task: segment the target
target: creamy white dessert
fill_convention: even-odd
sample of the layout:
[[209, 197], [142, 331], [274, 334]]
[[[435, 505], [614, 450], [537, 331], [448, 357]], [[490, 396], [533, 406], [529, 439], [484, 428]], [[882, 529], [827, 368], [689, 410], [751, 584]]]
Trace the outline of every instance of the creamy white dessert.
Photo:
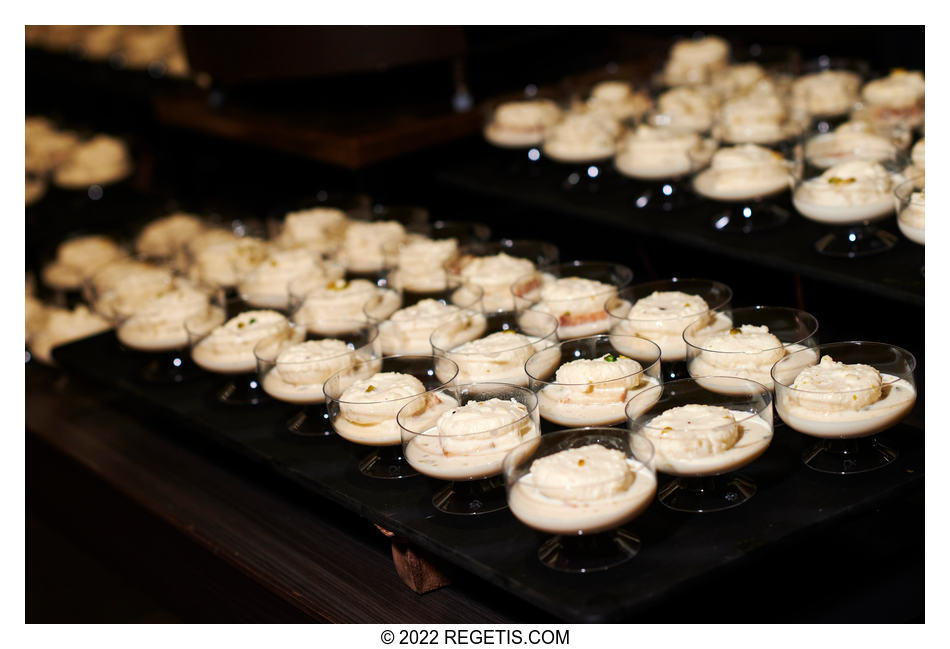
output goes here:
[[657, 104], [659, 113], [667, 125], [683, 130], [692, 130], [698, 132], [708, 131], [712, 126], [718, 110], [717, 102], [714, 95], [710, 89], [699, 87], [678, 87], [665, 92], [659, 96]]
[[94, 184], [104, 185], [116, 182], [128, 176], [132, 170], [132, 162], [126, 144], [120, 139], [105, 135], [99, 134], [73, 148], [68, 159], [58, 166], [53, 173], [53, 179], [56, 185], [68, 189], [79, 189]]
[[309, 404], [322, 403], [325, 399], [323, 387], [327, 379], [334, 374], [353, 366], [356, 362], [363, 360], [349, 344], [342, 340], [334, 339], [321, 339], [301, 342], [288, 346], [277, 355], [274, 365], [268, 369], [261, 382], [262, 389], [276, 399], [293, 403]]
[[679, 41], [671, 48], [668, 60], [663, 71], [663, 77], [666, 84], [672, 86], [703, 83], [707, 82], [713, 73], [724, 68], [728, 65], [730, 50], [729, 44], [721, 38], [714, 36], [709, 36], [698, 39], [686, 40]]
[[758, 457], [769, 447], [773, 434], [772, 426], [760, 416], [751, 412], [710, 405], [690, 404], [668, 409], [650, 420], [641, 429], [654, 445], [656, 469], [667, 474], [679, 476], [701, 476], [716, 475], [732, 471], [746, 465]]
[[484, 136], [489, 142], [500, 147], [522, 148], [540, 144], [544, 137], [545, 131], [560, 120], [562, 116], [560, 108], [552, 101], [544, 99], [517, 101], [502, 103], [494, 111], [491, 122], [485, 127]]
[[862, 120], [853, 120], [840, 125], [832, 132], [818, 135], [809, 139], [804, 148], [805, 157], [813, 165], [822, 169], [826, 169], [836, 164], [858, 159], [862, 160], [880, 162], [893, 158], [897, 153], [898, 147], [892, 140], [875, 132], [871, 124]]
[[217, 234], [209, 235], [200, 243], [201, 248], [194, 257], [190, 272], [192, 279], [214, 286], [227, 287], [234, 286], [244, 274], [261, 264], [267, 257], [270, 247], [268, 243], [255, 237], [238, 237], [223, 231], [217, 231]]
[[895, 376], [881, 373], [874, 367], [862, 364], [847, 364], [835, 361], [826, 354], [819, 363], [803, 369], [797, 376], [790, 389], [779, 390], [775, 406], [783, 420], [792, 428], [802, 433], [823, 438], [850, 438], [871, 435], [891, 427], [906, 416], [914, 406], [916, 399], [916, 390], [910, 382]]
[[26, 118], [25, 127], [25, 167], [26, 171], [40, 175], [50, 172], [69, 159], [79, 142], [79, 138], [75, 133], [56, 129], [50, 121], [44, 118]]
[[925, 84], [923, 73], [916, 71], [907, 71], [903, 69], [894, 69], [888, 76], [868, 82], [862, 89], [862, 99], [869, 109], [873, 120], [885, 123], [896, 123], [911, 127], [923, 123], [924, 111]]
[[244, 312], [232, 318], [223, 324], [214, 328], [210, 333], [195, 344], [192, 349], [192, 358], [196, 364], [209, 371], [224, 374], [253, 372], [257, 365], [254, 348], [261, 340], [291, 329], [287, 318], [278, 312], [270, 310], [253, 310]]
[[422, 474], [445, 480], [459, 480], [478, 479], [500, 474], [503, 461], [508, 452], [521, 444], [540, 437], [540, 431], [525, 405], [514, 399], [491, 398], [483, 401], [470, 400], [464, 405], [451, 407], [448, 403], [443, 405], [446, 409], [439, 417], [434, 427], [411, 437], [404, 447], [405, 458], [410, 465]]
[[43, 328], [48, 315], [47, 308], [42, 301], [37, 298], [33, 295], [27, 292], [25, 296], [25, 340], [28, 342], [35, 333]]
[[603, 113], [592, 112], [576, 113], [569, 114], [562, 120], [549, 128], [546, 132], [542, 146], [544, 154], [554, 160], [562, 162], [592, 162], [613, 156], [616, 151], [616, 143], [621, 131], [621, 125], [613, 118]]
[[635, 91], [633, 87], [629, 82], [617, 80], [607, 80], [596, 84], [592, 89], [589, 97], [586, 102], [587, 109], [592, 112], [601, 112], [618, 121], [638, 117], [648, 110], [652, 106], [652, 101], [646, 93]]
[[402, 224], [397, 221], [383, 221], [365, 222], [355, 221], [349, 225], [345, 232], [342, 248], [338, 252], [337, 260], [345, 266], [348, 271], [363, 273], [379, 271], [386, 267], [383, 248], [387, 243], [401, 240], [406, 237], [406, 231]]
[[[366, 317], [363, 309], [367, 302], [377, 294], [379, 289], [374, 283], [364, 279], [347, 280], [337, 279], [316, 285], [305, 293], [299, 306], [293, 315], [294, 322], [303, 325], [311, 332], [323, 335], [336, 335], [342, 331], [338, 328], [354, 321], [365, 321]], [[398, 303], [393, 309], [398, 308]]]
[[158, 293], [172, 289], [174, 279], [170, 269], [153, 266], [138, 266], [131, 263], [116, 263], [95, 277], [97, 287], [94, 304], [96, 311], [108, 318], [124, 318], [134, 313], [146, 302]]
[[607, 354], [597, 359], [578, 359], [562, 364], [556, 371], [555, 382], [545, 385], [538, 393], [540, 416], [556, 424], [567, 427], [607, 426], [623, 422], [625, 418], [625, 405], [635, 395], [645, 389], [658, 385], [657, 379], [644, 373], [640, 363], [621, 354]]
[[755, 88], [757, 84], [767, 79], [767, 75], [764, 69], [756, 62], [734, 64], [719, 70], [711, 75], [710, 86], [720, 97], [727, 98], [747, 93]]
[[416, 416], [427, 408], [437, 408], [452, 397], [429, 392], [427, 399], [417, 400], [412, 398], [427, 392], [423, 383], [412, 375], [395, 372], [382, 372], [356, 381], [346, 388], [339, 396], [339, 414], [333, 421], [334, 430], [343, 438], [354, 443], [373, 446], [385, 446], [401, 444], [401, 432], [396, 421], [396, 414], [406, 405], [411, 409], [404, 416]]
[[647, 508], [655, 496], [657, 483], [654, 473], [642, 468], [636, 461], [628, 459], [622, 451], [596, 444], [563, 450], [534, 460], [528, 472], [520, 477], [508, 490], [508, 504], [513, 515], [530, 527], [556, 534], [591, 534], [614, 528], [629, 521]]
[[704, 139], [694, 132], [666, 127], [657, 127], [642, 124], [634, 130], [626, 134], [620, 142], [615, 160], [615, 166], [623, 175], [646, 180], [674, 178], [686, 175], [692, 170], [694, 157], [698, 164], [705, 164], [715, 151], [715, 144], [710, 140]]
[[788, 122], [784, 103], [780, 97], [770, 92], [757, 92], [733, 98], [724, 103], [721, 110], [719, 127], [722, 139], [729, 143], [771, 144], [785, 139], [793, 135]]
[[108, 320], [91, 311], [85, 305], [79, 305], [71, 311], [58, 308], [46, 308], [46, 317], [41, 328], [34, 332], [29, 341], [29, 347], [34, 357], [48, 364], [53, 364], [51, 354], [54, 347], [76, 341], [108, 330], [111, 326]]
[[824, 70], [819, 72], [805, 75], [798, 78], [792, 83], [792, 105], [795, 110], [814, 116], [830, 117], [847, 114], [858, 100], [861, 81], [860, 76], [852, 72], [841, 70]]
[[916, 176], [925, 174], [925, 139], [921, 138], [911, 149], [911, 164], [904, 170], [904, 176], [910, 178]]
[[906, 205], [901, 210], [898, 216], [898, 225], [904, 235], [909, 239], [921, 245], [925, 245], [925, 192], [922, 188], [921, 191], [911, 193]]
[[459, 366], [457, 380], [461, 383], [490, 382], [504, 382], [525, 387], [529, 381], [524, 369], [525, 363], [535, 352], [550, 346], [551, 342], [510, 330], [505, 330], [463, 343], [450, 349], [444, 354]]
[[530, 284], [512, 287], [517, 297], [536, 302], [530, 306], [531, 310], [550, 314], [558, 319], [558, 336], [562, 339], [593, 335], [606, 332], [610, 325], [609, 317], [604, 308], [604, 303], [617, 294], [617, 286], [598, 281], [579, 277], [555, 277], [545, 273], [540, 276], [541, 283], [539, 290]]
[[[689, 360], [688, 371], [692, 377], [715, 377], [722, 376], [744, 378], [758, 382], [772, 390], [771, 367], [787, 355], [806, 348], [801, 344], [785, 344], [764, 325], [759, 326], [745, 324], [704, 337], [698, 343], [703, 347], [696, 356]], [[735, 389], [731, 382], [717, 382], [712, 378], [700, 382], [706, 388], [717, 392], [728, 393]], [[804, 366], [814, 359], [813, 355], [801, 354], [801, 361]]]
[[704, 299], [700, 296], [677, 291], [655, 291], [649, 295], [639, 299], [632, 304], [625, 302], [616, 306], [612, 313], [617, 319], [611, 328], [611, 333], [636, 336], [650, 340], [660, 346], [662, 359], [669, 362], [686, 360], [687, 349], [682, 332], [694, 322], [694, 335], [701, 336], [709, 335], [731, 328], [732, 324], [726, 314], [712, 312]]
[[25, 177], [25, 205], [29, 206], [41, 200], [45, 194], [47, 189], [47, 184], [44, 178], [40, 176], [33, 176], [28, 173]]
[[448, 278], [445, 266], [458, 256], [458, 242], [454, 238], [434, 240], [423, 237], [413, 238], [398, 246], [395, 261], [395, 268], [390, 277], [390, 283], [398, 290], [424, 293], [444, 290], [448, 285]]
[[144, 227], [135, 242], [135, 249], [138, 254], [152, 258], [169, 258], [176, 254], [186, 242], [192, 239], [204, 230], [205, 226], [197, 216], [184, 213], [175, 213], [152, 221]]
[[833, 224], [844, 224], [881, 219], [893, 213], [896, 207], [892, 193], [895, 185], [895, 179], [881, 164], [863, 160], [854, 160], [832, 166], [819, 176], [801, 183], [794, 192], [793, 203], [797, 211], [806, 217], [819, 222]]
[[430, 336], [435, 329], [450, 319], [462, 313], [460, 307], [431, 299], [424, 299], [411, 306], [399, 309], [378, 325], [380, 342], [383, 353], [387, 355], [402, 354], [431, 354]]
[[695, 176], [693, 183], [694, 189], [700, 194], [712, 199], [725, 201], [750, 199], [772, 195], [789, 189], [792, 182], [788, 166], [780, 154], [769, 149], [753, 144], [743, 144], [720, 149], [713, 154], [710, 166]]
[[287, 213], [278, 236], [274, 239], [278, 246], [285, 248], [305, 248], [324, 254], [332, 253], [341, 245], [344, 232], [347, 226], [347, 219], [345, 213], [340, 209], [328, 207], [316, 207]]
[[521, 277], [535, 270], [535, 266], [532, 261], [502, 253], [480, 257], [465, 255], [449, 266], [449, 271], [458, 277], [461, 283], [473, 284], [483, 289], [483, 306], [486, 311], [514, 308], [514, 299], [510, 291], [511, 285]]
[[120, 342], [128, 347], [144, 351], [160, 351], [184, 348], [188, 345], [189, 337], [184, 325], [186, 320], [208, 308], [209, 294], [198, 289], [185, 280], [177, 280], [165, 288], [152, 293], [137, 306], [128, 318], [123, 319], [117, 327], [116, 334]]
[[92, 275], [105, 264], [123, 255], [122, 251], [112, 238], [102, 235], [93, 235], [74, 238], [61, 243], [57, 249], [56, 259], [43, 268], [41, 275], [44, 283], [54, 289], [67, 290], [78, 289], [84, 280]]
[[240, 278], [237, 285], [238, 292], [249, 305], [261, 308], [286, 309], [290, 303], [289, 285], [292, 280], [306, 274], [313, 274], [319, 281], [327, 283], [343, 278], [343, 270], [338, 264], [326, 263], [319, 259], [315, 252], [305, 249], [274, 250], [259, 264]]

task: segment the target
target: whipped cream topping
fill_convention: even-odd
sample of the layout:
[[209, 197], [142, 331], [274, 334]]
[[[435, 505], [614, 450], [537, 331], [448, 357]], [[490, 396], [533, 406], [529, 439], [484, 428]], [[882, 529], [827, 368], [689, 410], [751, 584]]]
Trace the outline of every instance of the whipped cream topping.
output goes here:
[[533, 338], [511, 330], [492, 333], [487, 336], [466, 342], [449, 351], [447, 356], [459, 365], [458, 381], [464, 383], [496, 380], [500, 381], [509, 380], [524, 383], [527, 379], [524, 373], [524, 365], [536, 350]]
[[544, 388], [549, 396], [558, 400], [591, 404], [626, 402], [627, 392], [640, 386], [642, 381], [642, 367], [638, 362], [623, 355], [606, 354], [597, 359], [579, 359], [565, 363], [559, 367], [555, 375], [556, 384], [549, 385]]
[[699, 193], [711, 198], [725, 200], [738, 199], [771, 194], [790, 188], [790, 175], [785, 161], [780, 154], [769, 149], [753, 144], [743, 144], [719, 149], [712, 157], [710, 167], [696, 176], [694, 180], [694, 187]]
[[356, 279], [352, 280], [336, 279], [315, 286], [306, 292], [301, 305], [293, 316], [295, 321], [315, 331], [320, 329], [329, 322], [341, 320], [366, 320], [363, 308], [376, 292], [378, 288], [374, 283], [364, 279]]
[[[114, 280], [109, 282], [108, 286], [97, 293], [95, 304], [96, 310], [107, 317], [125, 317], [133, 314], [146, 302], [157, 294], [170, 289], [173, 285], [173, 276], [169, 269], [149, 266], [139, 267], [123, 264], [125, 271], [122, 275], [114, 275]], [[103, 278], [98, 278], [101, 286]]]
[[443, 413], [436, 422], [436, 430], [443, 455], [465, 455], [496, 454], [515, 447], [524, 441], [526, 435], [534, 430], [534, 423], [527, 417], [528, 410], [526, 406], [515, 399], [506, 400], [495, 398], [482, 401], [471, 400], [463, 406], [453, 408]]
[[853, 120], [842, 124], [832, 132], [813, 137], [805, 144], [805, 155], [812, 164], [821, 168], [827, 168], [838, 163], [858, 159], [879, 162], [894, 157], [897, 152], [897, 145], [890, 139], [875, 132], [874, 127], [869, 122], [862, 120]]
[[55, 169], [53, 177], [57, 185], [66, 188], [79, 188], [94, 184], [106, 184], [115, 182], [127, 176], [131, 172], [132, 164], [127, 147], [121, 139], [100, 134], [74, 147], [69, 158]]
[[327, 282], [338, 279], [343, 276], [342, 268], [334, 264], [327, 264], [316, 258], [314, 252], [306, 249], [274, 250], [257, 266], [248, 272], [238, 283], [238, 291], [250, 305], [274, 308], [285, 308], [290, 300], [288, 285], [292, 280], [305, 274], [311, 274]]
[[713, 366], [734, 369], [757, 369], [763, 367], [770, 367], [786, 354], [781, 340], [771, 333], [766, 325], [743, 325], [713, 335], [702, 341], [703, 350], [699, 356]]
[[860, 410], [879, 400], [882, 395], [882, 376], [876, 368], [863, 364], [847, 364], [833, 360], [831, 356], [825, 355], [818, 364], [803, 369], [792, 384], [792, 388], [800, 392], [793, 393], [799, 404], [818, 412], [829, 412], [845, 410]]
[[582, 447], [563, 450], [534, 460], [531, 464], [529, 474], [521, 479], [528, 481], [546, 497], [567, 502], [587, 502], [608, 499], [630, 488], [636, 477], [636, 473], [629, 464], [624, 453], [617, 449], [610, 449], [598, 444], [591, 444]]
[[854, 160], [834, 165], [817, 177], [804, 182], [796, 192], [796, 201], [812, 203], [828, 206], [849, 206], [875, 203], [884, 200], [889, 201], [893, 185], [893, 178], [881, 164], [870, 161], [862, 160]]
[[209, 296], [184, 280], [176, 280], [173, 284], [152, 294], [138, 304], [131, 316], [122, 322], [117, 329], [118, 339], [128, 346], [139, 349], [181, 348], [188, 344], [188, 335], [184, 323], [187, 319], [202, 312], [209, 305]]
[[569, 113], [562, 121], [546, 130], [543, 146], [544, 153], [553, 159], [567, 162], [599, 160], [613, 155], [616, 150], [616, 142], [621, 130], [620, 124], [610, 116], [600, 112]]
[[707, 457], [724, 452], [734, 447], [740, 438], [740, 432], [733, 412], [726, 408], [719, 406], [691, 404], [668, 409], [649, 421], [643, 430], [655, 445], [658, 454], [683, 459]]
[[925, 89], [924, 77], [922, 73], [917, 71], [909, 71], [897, 69], [893, 71], [886, 77], [868, 82], [862, 90], [862, 97], [868, 104], [884, 106], [892, 108], [904, 108], [916, 104], [924, 99]]
[[406, 231], [402, 224], [397, 221], [386, 221], [360, 222], [356, 221], [350, 224], [345, 233], [342, 249], [339, 251], [338, 260], [345, 265], [347, 269], [356, 272], [371, 272], [380, 270], [385, 267], [386, 262], [383, 247], [388, 243], [401, 240], [406, 237]]
[[135, 248], [138, 253], [149, 257], [166, 258], [175, 254], [188, 241], [203, 231], [205, 227], [199, 218], [191, 214], [175, 213], [152, 221], [143, 228], [136, 241]]
[[899, 220], [905, 224], [923, 230], [925, 227], [925, 190], [912, 193], [909, 198], [907, 206], [899, 213]]
[[553, 101], [543, 99], [501, 103], [495, 110], [491, 123], [485, 128], [485, 136], [491, 142], [499, 146], [521, 147], [539, 144], [543, 138], [546, 130], [561, 119], [561, 110]]
[[[423, 383], [412, 375], [395, 372], [382, 372], [356, 381], [344, 390], [339, 398], [341, 415], [352, 423], [360, 425], [371, 425], [390, 420], [395, 421], [396, 414], [404, 404], [402, 403], [406, 398], [425, 393], [426, 389]], [[417, 410], [422, 410], [426, 404], [419, 402]]]
[[787, 114], [782, 99], [770, 92], [757, 92], [729, 99], [722, 107], [720, 121], [723, 139], [732, 143], [772, 143], [784, 139], [792, 134], [786, 121]]
[[392, 279], [398, 289], [420, 292], [436, 291], [444, 289], [447, 284], [447, 274], [444, 266], [458, 255], [458, 242], [455, 238], [434, 240], [422, 237], [411, 239], [399, 247], [396, 256], [396, 270]]
[[757, 63], [751, 62], [731, 65], [712, 74], [710, 84], [714, 91], [723, 97], [727, 98], [750, 91], [760, 82], [767, 78], [766, 71]]
[[710, 142], [702, 139], [695, 132], [665, 127], [656, 127], [643, 124], [627, 134], [621, 141], [615, 161], [617, 169], [627, 175], [640, 178], [671, 178], [689, 173], [693, 164], [690, 152], [696, 157], [707, 158], [712, 155], [715, 146]]
[[463, 283], [467, 283], [479, 286], [483, 289], [484, 308], [491, 311], [500, 308], [512, 308], [513, 298], [509, 290], [512, 284], [520, 277], [532, 272], [535, 268], [534, 263], [527, 259], [511, 256], [502, 252], [495, 255], [480, 257], [466, 256], [460, 259], [457, 265], [457, 272]]
[[861, 81], [860, 76], [854, 73], [842, 70], [825, 70], [802, 76], [794, 81], [792, 87], [792, 104], [795, 109], [815, 116], [833, 116], [847, 113], [858, 100]]
[[206, 241], [212, 241], [217, 238], [221, 242], [209, 244], [198, 252], [191, 270], [192, 277], [205, 283], [218, 286], [234, 286], [243, 275], [263, 262], [266, 258], [270, 247], [268, 243], [255, 237], [236, 237], [227, 232], [210, 236]]
[[204, 366], [214, 367], [216, 360], [227, 363], [239, 364], [249, 372], [257, 365], [253, 350], [256, 344], [265, 338], [289, 329], [288, 319], [278, 312], [270, 310], [253, 310], [241, 313], [214, 329], [194, 346], [193, 353], [196, 362]]
[[30, 349], [35, 357], [48, 364], [53, 364], [51, 353], [53, 348], [65, 344], [105, 331], [110, 328], [110, 324], [106, 319], [91, 311], [85, 305], [79, 305], [71, 311], [58, 308], [47, 308], [45, 321], [40, 329], [34, 332], [30, 340]]
[[91, 235], [68, 240], [59, 245], [55, 260], [42, 270], [43, 282], [54, 288], [67, 290], [79, 288], [84, 279], [91, 276], [94, 272], [109, 262], [123, 255], [122, 250], [111, 238], [100, 235]]
[[601, 112], [616, 120], [621, 120], [636, 117], [648, 110], [652, 103], [648, 95], [636, 92], [630, 83], [617, 80], [607, 80], [599, 83], [594, 86], [586, 103], [588, 110], [595, 112]]
[[668, 85], [696, 84], [708, 81], [711, 74], [727, 65], [730, 52], [729, 44], [724, 40], [714, 35], [698, 39], [680, 41], [672, 46], [664, 71], [664, 79]]
[[699, 132], [706, 131], [712, 126], [717, 109], [714, 95], [710, 89], [699, 87], [678, 87], [665, 92], [658, 99], [658, 111], [671, 126], [681, 129], [693, 130]]
[[413, 305], [397, 310], [386, 320], [379, 324], [379, 337], [384, 354], [427, 353], [431, 352], [430, 337], [433, 331], [440, 325], [461, 312], [459, 307], [432, 299], [424, 299]]
[[306, 341], [286, 347], [276, 358], [275, 370], [284, 382], [299, 386], [321, 385], [333, 374], [349, 367], [352, 362], [352, 349], [345, 341], [334, 339], [323, 339]]
[[79, 142], [79, 138], [74, 132], [57, 130], [50, 121], [44, 118], [26, 118], [25, 127], [25, 170], [37, 174], [45, 174], [59, 166], [69, 159]]
[[347, 221], [345, 214], [341, 209], [326, 207], [316, 207], [308, 209], [290, 212], [286, 214], [280, 233], [276, 239], [278, 245], [285, 248], [291, 248], [302, 247], [322, 253], [329, 253], [334, 251], [340, 244]]

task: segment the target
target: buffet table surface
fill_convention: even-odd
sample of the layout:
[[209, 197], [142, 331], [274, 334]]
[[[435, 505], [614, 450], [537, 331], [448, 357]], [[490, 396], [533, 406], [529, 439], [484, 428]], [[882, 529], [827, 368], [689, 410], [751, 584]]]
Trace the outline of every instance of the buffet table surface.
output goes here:
[[[313, 498], [272, 474], [157, 417], [146, 419], [118, 392], [81, 381], [58, 370], [31, 363], [26, 367], [27, 502], [90, 536], [103, 555], [130, 572], [184, 620], [219, 621], [443, 622], [472, 623], [552, 621], [550, 617], [486, 582], [446, 566], [453, 584], [420, 596], [408, 588], [395, 573], [388, 540], [364, 520], [327, 501]], [[751, 562], [715, 587], [692, 588], [679, 595], [683, 608], [648, 611], [640, 621], [784, 620], [793, 621], [923, 620], [923, 491], [921, 487], [789, 547], [782, 561], [771, 555]], [[738, 613], [731, 603], [740, 593], [757, 592], [764, 596]], [[822, 596], [807, 600], [791, 597], [801, 583], [812, 584]], [[846, 558], [847, 578], [839, 576]], [[910, 421], [920, 426], [919, 412]]]

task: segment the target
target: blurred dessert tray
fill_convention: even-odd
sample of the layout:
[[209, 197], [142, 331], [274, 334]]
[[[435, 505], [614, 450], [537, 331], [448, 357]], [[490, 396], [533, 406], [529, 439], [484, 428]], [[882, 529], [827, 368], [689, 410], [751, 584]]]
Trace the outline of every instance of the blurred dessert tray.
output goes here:
[[[72, 374], [122, 391], [136, 408], [202, 436], [228, 450], [254, 460], [321, 499], [329, 499], [454, 566], [476, 576], [561, 619], [579, 622], [620, 621], [671, 603], [683, 592], [715, 586], [732, 571], [765, 556], [798, 556], [797, 545], [823, 530], [923, 488], [924, 436], [920, 416], [913, 416], [882, 436], [901, 450], [898, 460], [884, 470], [859, 475], [837, 476], [813, 472], [800, 463], [801, 436], [786, 427], [779, 428], [768, 452], [742, 472], [758, 483], [759, 491], [746, 505], [718, 513], [688, 515], [667, 510], [658, 503], [627, 527], [642, 539], [641, 553], [626, 565], [600, 573], [566, 574], [548, 570], [537, 560], [536, 551], [544, 535], [519, 523], [508, 510], [475, 517], [452, 516], [435, 510], [430, 501], [437, 484], [422, 476], [398, 480], [377, 480], [360, 474], [357, 463], [366, 450], [337, 437], [307, 438], [292, 435], [283, 427], [296, 406], [269, 400], [256, 406], [234, 407], [215, 402], [214, 392], [221, 378], [206, 373], [178, 386], [147, 384], [137, 378], [144, 359], [138, 354], [120, 349], [114, 334], [109, 332], [55, 349], [54, 360]], [[909, 539], [922, 534], [923, 528], [903, 531]]]

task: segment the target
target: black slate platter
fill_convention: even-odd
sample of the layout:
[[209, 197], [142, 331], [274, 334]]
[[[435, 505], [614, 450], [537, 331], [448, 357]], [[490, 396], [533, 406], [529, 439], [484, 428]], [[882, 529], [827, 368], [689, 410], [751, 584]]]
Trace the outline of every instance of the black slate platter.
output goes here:
[[804, 467], [799, 460], [802, 437], [786, 427], [778, 428], [769, 451], [742, 472], [758, 484], [758, 492], [746, 505], [722, 512], [691, 515], [669, 511], [655, 502], [646, 513], [626, 526], [643, 540], [640, 554], [624, 565], [601, 573], [570, 575], [552, 571], [539, 564], [535, 552], [546, 536], [522, 525], [506, 510], [479, 517], [455, 517], [435, 511], [430, 500], [439, 483], [420, 476], [396, 481], [365, 478], [357, 469], [357, 461], [369, 451], [336, 437], [313, 439], [294, 437], [281, 429], [296, 407], [274, 401], [248, 407], [219, 405], [212, 396], [222, 377], [205, 374], [188, 383], [166, 386], [141, 383], [137, 378], [142, 356], [122, 351], [111, 331], [54, 350], [54, 359], [71, 373], [121, 389], [143, 406], [159, 410], [188, 429], [208, 437], [230, 449], [261, 462], [316, 495], [330, 499], [461, 568], [564, 620], [583, 622], [620, 621], [675, 598], [677, 594], [720, 578], [744, 562], [767, 552], [795, 552], [793, 544], [853, 514], [867, 510], [922, 484], [924, 463], [924, 432], [903, 423], [886, 435], [901, 450], [899, 460], [882, 470], [852, 477], [819, 474]]

